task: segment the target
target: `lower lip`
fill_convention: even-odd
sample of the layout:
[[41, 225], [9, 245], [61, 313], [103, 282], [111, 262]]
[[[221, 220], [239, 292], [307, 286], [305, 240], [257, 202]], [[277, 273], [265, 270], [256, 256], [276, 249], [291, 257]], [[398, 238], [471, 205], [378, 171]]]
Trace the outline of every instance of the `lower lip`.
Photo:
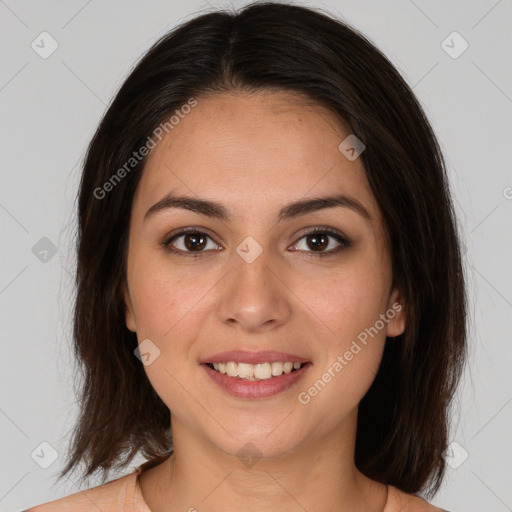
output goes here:
[[250, 399], [254, 399], [265, 398], [279, 394], [289, 388], [300, 379], [312, 364], [308, 362], [299, 369], [289, 373], [283, 373], [282, 375], [268, 379], [252, 381], [229, 376], [215, 371], [206, 364], [201, 364], [208, 374], [216, 383], [233, 396]]

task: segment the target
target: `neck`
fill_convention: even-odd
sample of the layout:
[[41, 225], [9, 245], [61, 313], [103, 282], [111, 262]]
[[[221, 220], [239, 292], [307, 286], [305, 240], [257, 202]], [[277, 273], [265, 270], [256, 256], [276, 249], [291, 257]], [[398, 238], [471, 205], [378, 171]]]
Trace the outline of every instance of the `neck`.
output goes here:
[[387, 496], [386, 486], [368, 478], [355, 468], [354, 459], [356, 411], [354, 417], [348, 417], [343, 427], [325, 438], [311, 440], [296, 448], [293, 453], [282, 454], [278, 457], [251, 456], [249, 446], [237, 454], [228, 454], [191, 431], [174, 418], [172, 425], [174, 454], [161, 464], [140, 474], [140, 483], [143, 496], [152, 512], [161, 512], [173, 510], [220, 512], [243, 509], [281, 512], [302, 510], [313, 511], [342, 511], [381, 512], [384, 508]]

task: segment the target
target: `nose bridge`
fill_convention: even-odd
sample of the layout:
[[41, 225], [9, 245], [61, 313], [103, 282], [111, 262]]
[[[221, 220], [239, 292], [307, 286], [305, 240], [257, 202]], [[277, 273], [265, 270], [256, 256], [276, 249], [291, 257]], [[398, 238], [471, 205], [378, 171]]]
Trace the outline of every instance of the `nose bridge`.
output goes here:
[[272, 258], [272, 251], [264, 247], [253, 237], [246, 237], [237, 247], [232, 256], [232, 266], [228, 279], [228, 283], [221, 299], [221, 304], [218, 311], [223, 322], [236, 323], [245, 329], [253, 331], [260, 329], [264, 326], [277, 325], [284, 322], [289, 314], [289, 305], [286, 298], [285, 288], [277, 277]]
[[233, 291], [238, 297], [240, 303], [246, 303], [246, 305], [254, 309], [260, 301], [262, 303], [266, 296], [266, 303], [270, 297], [276, 290], [272, 290], [275, 283], [271, 283], [272, 269], [271, 271], [272, 260], [269, 248], [261, 245], [252, 237], [247, 237], [236, 247], [236, 254], [233, 255]]
[[233, 254], [233, 270], [237, 275], [236, 279], [240, 284], [253, 285], [260, 285], [264, 290], [268, 285], [269, 278], [268, 273], [272, 274], [271, 267], [272, 263], [271, 252], [269, 248], [261, 245], [252, 237], [247, 237], [236, 247], [236, 256]]

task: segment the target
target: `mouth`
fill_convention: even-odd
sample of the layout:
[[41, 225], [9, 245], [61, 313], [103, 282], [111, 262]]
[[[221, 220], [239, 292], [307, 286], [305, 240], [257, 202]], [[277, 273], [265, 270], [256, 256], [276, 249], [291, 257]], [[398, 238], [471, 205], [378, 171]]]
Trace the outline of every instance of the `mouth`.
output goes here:
[[239, 380], [254, 381], [258, 381], [271, 380], [279, 377], [285, 374], [290, 374], [298, 371], [303, 367], [309, 364], [308, 362], [290, 361], [285, 361], [263, 362], [255, 364], [231, 361], [224, 362], [209, 362], [204, 364], [217, 373]]
[[297, 355], [269, 350], [265, 351], [253, 352], [245, 350], [221, 352], [203, 359], [199, 363], [209, 377], [222, 390], [232, 396], [245, 399], [263, 399], [273, 397], [297, 385], [313, 363], [305, 358]]

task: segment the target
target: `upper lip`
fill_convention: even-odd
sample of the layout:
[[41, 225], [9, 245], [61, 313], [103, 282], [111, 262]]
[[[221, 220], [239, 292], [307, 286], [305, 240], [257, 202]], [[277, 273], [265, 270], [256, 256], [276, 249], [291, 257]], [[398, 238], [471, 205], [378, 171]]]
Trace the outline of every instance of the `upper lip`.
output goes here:
[[204, 358], [200, 360], [200, 364], [207, 363], [215, 363], [228, 362], [232, 361], [238, 363], [257, 364], [267, 362], [271, 363], [276, 362], [295, 362], [304, 363], [308, 362], [308, 359], [293, 354], [270, 350], [260, 351], [254, 352], [242, 350], [234, 350], [232, 351], [224, 351]]

